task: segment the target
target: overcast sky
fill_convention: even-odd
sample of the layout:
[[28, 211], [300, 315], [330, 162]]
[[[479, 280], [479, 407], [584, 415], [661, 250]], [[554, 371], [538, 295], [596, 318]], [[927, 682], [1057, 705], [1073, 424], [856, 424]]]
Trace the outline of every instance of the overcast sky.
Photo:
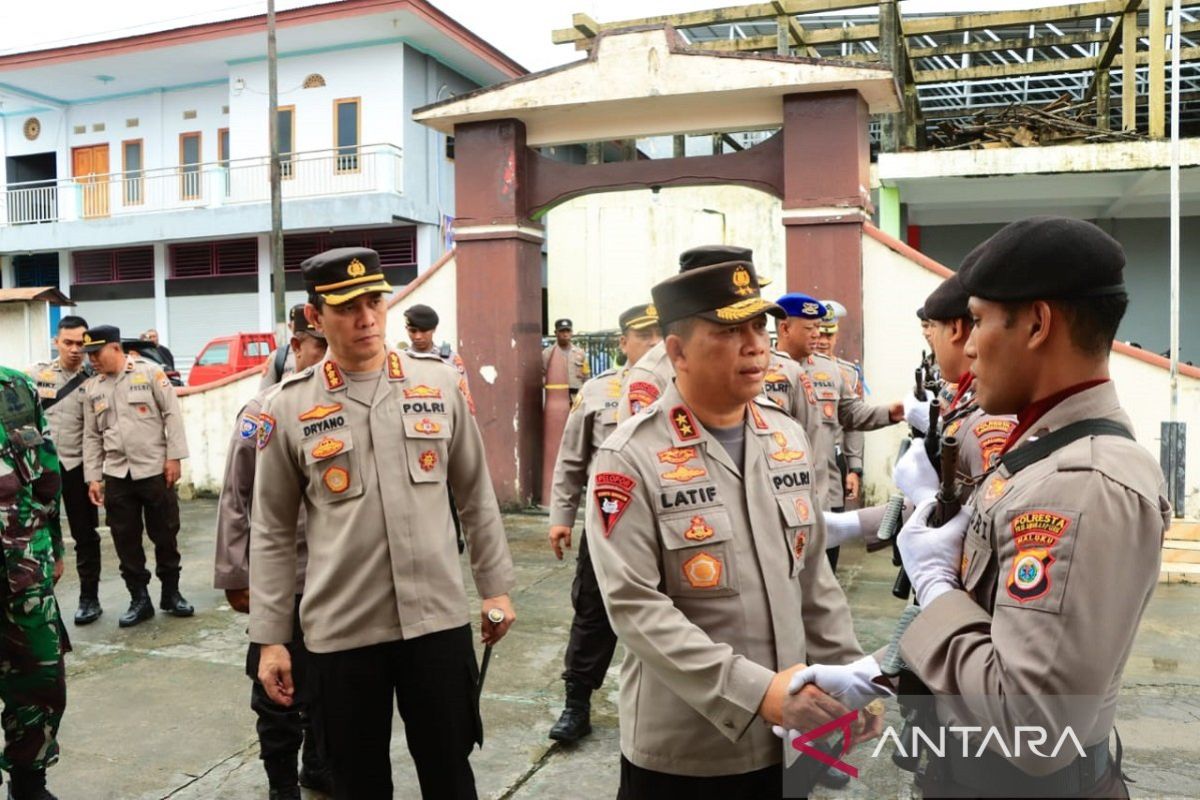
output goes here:
[[[36, 0], [32, 2], [0, 0], [0, 52], [22, 51], [130, 35], [256, 13], [265, 13], [266, 1], [242, 2], [235, 0], [187, 0], [183, 3], [165, 3], [160, 0]], [[572, 13], [584, 12], [600, 23], [732, 5], [731, 0], [490, 0], [431, 0], [435, 5], [533, 71], [578, 58], [572, 45], [551, 45], [551, 30], [570, 26]], [[999, 10], [1065, 5], [1073, 0], [903, 0], [902, 9], [905, 13]], [[277, 0], [277, 10], [317, 4], [314, 0]]]

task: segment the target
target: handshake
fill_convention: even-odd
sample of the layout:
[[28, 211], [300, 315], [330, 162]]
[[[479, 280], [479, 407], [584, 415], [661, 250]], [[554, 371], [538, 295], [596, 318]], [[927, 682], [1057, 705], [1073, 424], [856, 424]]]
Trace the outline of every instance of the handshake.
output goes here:
[[[874, 656], [868, 655], [852, 663], [840, 666], [826, 665], [798, 665], [776, 675], [760, 712], [767, 720], [773, 722], [772, 730], [781, 738], [791, 739], [868, 706], [873, 700], [894, 696], [895, 692], [890, 682], [884, 678]], [[865, 741], [878, 736], [882, 729], [882, 715], [867, 714], [859, 717], [851, 726], [854, 742]], [[787, 679], [786, 687], [777, 707], [771, 701], [773, 692], [783, 685]]]

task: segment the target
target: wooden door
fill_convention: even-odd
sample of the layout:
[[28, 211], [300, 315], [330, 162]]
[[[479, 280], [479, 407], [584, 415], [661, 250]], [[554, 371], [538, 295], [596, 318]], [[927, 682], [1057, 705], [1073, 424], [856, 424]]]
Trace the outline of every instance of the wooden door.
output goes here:
[[106, 217], [109, 213], [109, 149], [107, 144], [73, 148], [73, 177], [81, 184], [82, 196], [82, 214], [84, 218]]

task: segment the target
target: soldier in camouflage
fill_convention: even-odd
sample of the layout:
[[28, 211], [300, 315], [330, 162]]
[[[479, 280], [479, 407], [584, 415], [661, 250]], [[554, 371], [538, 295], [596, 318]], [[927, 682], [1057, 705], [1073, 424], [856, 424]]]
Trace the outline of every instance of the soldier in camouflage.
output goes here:
[[61, 615], [52, 587], [62, 574], [64, 550], [58, 512], [61, 485], [57, 452], [48, 437], [47, 419], [38, 402], [34, 383], [21, 371], [0, 367], [0, 546], [3, 574], [0, 578], [0, 693], [5, 744], [0, 767], [9, 772], [8, 800], [55, 800], [45, 787], [45, 768], [58, 760], [59, 750], [56, 738], [66, 699]]

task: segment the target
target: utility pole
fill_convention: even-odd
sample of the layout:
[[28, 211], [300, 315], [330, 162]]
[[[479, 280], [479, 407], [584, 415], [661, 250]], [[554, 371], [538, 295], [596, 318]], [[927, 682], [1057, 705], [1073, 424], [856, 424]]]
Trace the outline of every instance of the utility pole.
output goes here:
[[277, 60], [275, 6], [274, 0], [267, 0], [267, 51], [270, 157], [269, 171], [271, 216], [270, 252], [276, 337], [278, 346], [289, 347], [290, 338], [287, 328], [287, 312], [285, 298], [285, 281], [283, 257], [282, 207], [281, 196], [281, 165], [279, 148]]

